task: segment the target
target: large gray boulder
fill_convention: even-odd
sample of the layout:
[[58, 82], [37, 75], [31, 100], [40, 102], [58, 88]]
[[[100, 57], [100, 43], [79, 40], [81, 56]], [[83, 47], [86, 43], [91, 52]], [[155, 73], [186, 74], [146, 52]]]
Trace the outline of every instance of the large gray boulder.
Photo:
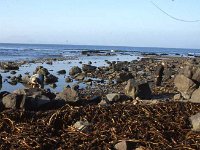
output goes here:
[[2, 103], [4, 107], [4, 108], [9, 109], [17, 109], [24, 108], [25, 100], [26, 99], [22, 96], [18, 95], [14, 93], [10, 93], [12, 94], [9, 94], [4, 97], [3, 96]]
[[185, 99], [190, 99], [190, 98], [192, 94], [198, 87], [192, 80], [183, 75], [177, 75], [175, 78], [174, 82], [176, 87], [177, 87], [177, 89]]
[[77, 66], [75, 66], [71, 68], [69, 72], [69, 75], [73, 76], [77, 74], [82, 72], [82, 70]]
[[190, 117], [190, 119], [192, 126], [192, 130], [195, 131], [200, 131], [200, 113], [197, 113], [197, 114]]
[[65, 102], [72, 103], [78, 103], [79, 100], [80, 102], [80, 96], [77, 90], [75, 90], [72, 88], [67, 87], [67, 88], [64, 89], [62, 93], [61, 91], [58, 95], [57, 93], [55, 100], [64, 100]]
[[142, 83], [144, 82], [139, 83], [141, 82], [135, 82], [135, 80], [131, 79], [130, 79], [125, 87], [125, 94], [132, 97], [133, 99], [137, 99], [135, 98], [138, 97], [141, 99], [151, 99], [152, 95], [152, 93], [148, 83], [146, 82]]

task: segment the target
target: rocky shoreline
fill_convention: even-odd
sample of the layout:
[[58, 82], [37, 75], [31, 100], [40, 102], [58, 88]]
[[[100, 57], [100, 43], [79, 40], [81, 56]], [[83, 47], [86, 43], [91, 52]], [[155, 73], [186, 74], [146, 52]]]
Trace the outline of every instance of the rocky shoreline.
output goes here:
[[[3, 72], [9, 72], [12, 76], [6, 79], [0, 76], [0, 82], [3, 84], [8, 81], [12, 84], [22, 83], [27, 88], [17, 89], [11, 92], [5, 91], [0, 91], [0, 108], [1, 112], [0, 117], [0, 135], [1, 149], [102, 149], [194, 149], [198, 149], [200, 141], [200, 114], [200, 97], [199, 87], [200, 85], [200, 59], [196, 58], [156, 56], [148, 57], [145, 55], [143, 58], [130, 61], [111, 61], [105, 60], [106, 65], [100, 66], [90, 61], [86, 63], [80, 62], [68, 70], [65, 68], [59, 68], [56, 75], [51, 73], [51, 69], [47, 69], [43, 65], [35, 67], [33, 73], [16, 75], [20, 67], [31, 62], [5, 62], [0, 64], [0, 67]], [[48, 85], [53, 88], [57, 86], [59, 75], [64, 75], [64, 83], [72, 83], [64, 87], [62, 91], [58, 92], [54, 92], [43, 86]], [[63, 57], [58, 59], [37, 60], [48, 65], [50, 65], [53, 70], [55, 61], [64, 61]], [[86, 86], [84, 89], [79, 87], [83, 82]], [[34, 61], [30, 63], [35, 63], [38, 61]]]

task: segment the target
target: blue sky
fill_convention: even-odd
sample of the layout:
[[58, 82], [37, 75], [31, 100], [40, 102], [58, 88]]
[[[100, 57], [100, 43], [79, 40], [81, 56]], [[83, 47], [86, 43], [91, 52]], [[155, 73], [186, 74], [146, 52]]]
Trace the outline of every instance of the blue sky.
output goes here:
[[[69, 44], [105, 45], [137, 46], [146, 47], [170, 47], [193, 48], [200, 48], [200, 22], [190, 23], [182, 22], [174, 20], [164, 14], [154, 6], [151, 4], [150, 0], [0, 0], [0, 43], [36, 43]], [[200, 0], [153, 0], [158, 6], [175, 17], [187, 20], [196, 20], [200, 19]]]

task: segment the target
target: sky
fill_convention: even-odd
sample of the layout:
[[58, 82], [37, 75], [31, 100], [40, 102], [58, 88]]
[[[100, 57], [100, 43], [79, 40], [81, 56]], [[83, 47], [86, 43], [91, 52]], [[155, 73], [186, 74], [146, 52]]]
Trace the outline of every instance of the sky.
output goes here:
[[[0, 43], [19, 43], [42, 44], [62, 44], [85, 45], [101, 45], [124, 46], [151, 47], [193, 48], [200, 48], [200, 22], [185, 22], [174, 20], [162, 12], [152, 4], [150, 0], [0, 0]], [[151, 0], [158, 6], [172, 16], [185, 20], [200, 20], [200, 0]]]

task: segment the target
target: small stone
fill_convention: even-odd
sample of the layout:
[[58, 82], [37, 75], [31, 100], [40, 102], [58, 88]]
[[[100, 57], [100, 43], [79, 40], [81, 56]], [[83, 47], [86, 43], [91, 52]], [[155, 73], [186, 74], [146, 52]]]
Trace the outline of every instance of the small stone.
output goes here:
[[88, 131], [88, 128], [90, 124], [88, 121], [78, 121], [72, 126], [75, 128], [81, 131], [85, 131], [84, 132]]
[[175, 94], [174, 96], [174, 100], [180, 100], [181, 98], [181, 94]]
[[190, 119], [192, 126], [192, 130], [195, 131], [200, 131], [200, 113], [197, 113], [197, 114], [190, 117]]

